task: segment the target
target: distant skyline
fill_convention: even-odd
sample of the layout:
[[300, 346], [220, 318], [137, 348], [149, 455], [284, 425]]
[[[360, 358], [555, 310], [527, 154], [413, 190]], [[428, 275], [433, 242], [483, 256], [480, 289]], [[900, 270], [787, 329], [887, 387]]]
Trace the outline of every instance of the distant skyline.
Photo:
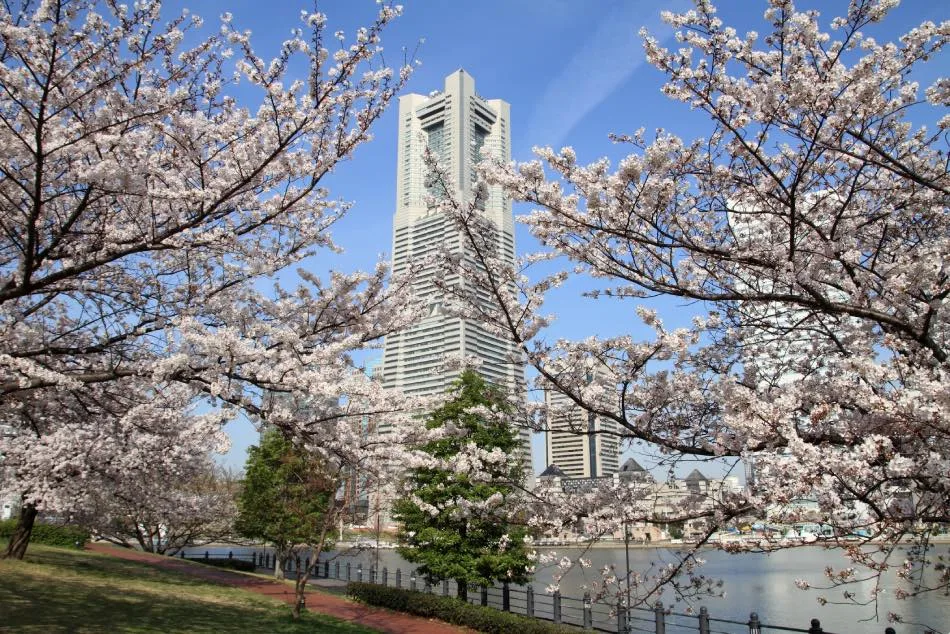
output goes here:
[[[660, 21], [660, 10], [683, 10], [692, 5], [685, 0], [659, 4], [643, 0], [597, 0], [589, 2], [562, 0], [487, 0], [477, 3], [405, 0], [404, 15], [382, 34], [386, 62], [398, 66], [406, 52], [416, 51], [421, 62], [405, 91], [426, 94], [459, 67], [477, 78], [480, 94], [502, 97], [511, 104], [511, 155], [518, 162], [532, 159], [531, 147], [573, 145], [581, 162], [591, 162], [605, 156], [615, 162], [629, 151], [608, 141], [608, 133], [631, 133], [642, 126], [649, 133], [660, 127], [689, 138], [705, 135], [709, 128], [704, 116], [662, 95], [663, 75], [645, 62], [638, 31], [644, 26], [668, 47], [678, 47], [670, 28]], [[316, 274], [371, 268], [379, 258], [389, 258], [396, 179], [397, 106], [396, 102], [373, 129], [375, 140], [357, 149], [353, 159], [341, 165], [325, 182], [331, 197], [354, 202], [351, 212], [332, 229], [335, 240], [344, 250], [344, 254], [321, 253], [301, 265]], [[185, 6], [205, 19], [205, 33], [216, 30], [219, 14], [229, 10], [236, 28], [252, 30], [252, 42], [259, 56], [269, 60], [292, 29], [300, 26], [299, 13], [312, 3], [233, 0], [226, 3], [166, 1], [162, 12], [169, 17]], [[546, 311], [559, 315], [547, 336], [573, 338], [624, 333], [648, 336], [634, 316], [634, 305], [578, 298], [586, 283], [579, 278], [550, 296]], [[341, 29], [351, 36], [356, 28], [372, 21], [378, 6], [371, 0], [321, 0], [318, 9], [328, 15], [328, 33]], [[880, 40], [889, 39], [924, 20], [942, 18], [940, 4], [916, 0], [900, 5], [883, 25], [867, 30]], [[761, 18], [766, 3], [733, 0], [717, 3], [721, 19], [742, 33], [753, 29], [763, 35], [769, 27]], [[243, 465], [246, 447], [258, 440], [251, 424], [240, 420], [227, 427], [234, 446], [222, 463], [239, 470]], [[699, 311], [696, 307], [667, 299], [652, 304], [669, 326], [681, 325]], [[824, 29], [832, 16], [847, 11], [847, 2], [798, 2], [799, 7], [820, 9]], [[519, 224], [515, 237], [518, 256], [533, 251], [536, 245]], [[534, 472], [544, 468], [544, 438], [537, 434], [533, 442]], [[279, 277], [283, 283], [292, 284], [296, 275], [290, 270]], [[515, 205], [515, 216], [529, 211], [528, 207]]]

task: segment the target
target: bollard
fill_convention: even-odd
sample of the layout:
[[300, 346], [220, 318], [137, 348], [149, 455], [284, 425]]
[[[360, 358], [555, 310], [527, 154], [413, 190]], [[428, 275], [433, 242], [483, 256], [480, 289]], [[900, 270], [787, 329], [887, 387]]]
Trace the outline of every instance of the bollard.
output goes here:
[[699, 634], [710, 634], [710, 626], [708, 609], [704, 606], [700, 608], [699, 621]]
[[480, 606], [488, 606], [488, 590], [487, 586], [481, 586], [480, 593]]
[[756, 612], [752, 612], [750, 615], [749, 626], [749, 634], [761, 634], [761, 627], [760, 623], [759, 618]]
[[657, 601], [654, 608], [655, 618], [655, 634], [666, 634], [665, 621], [665, 614], [662, 603], [663, 602]]
[[823, 634], [823, 630], [818, 619], [811, 619], [811, 626], [809, 630], [808, 629], [808, 634]]
[[528, 585], [526, 589], [526, 615], [529, 617], [534, 617], [534, 595], [533, 586]]
[[553, 603], [553, 622], [556, 624], [561, 624], [562, 622], [561, 595], [560, 591], [556, 590], [553, 595], [552, 599]]
[[387, 586], [388, 586], [388, 568], [384, 567], [382, 570], [381, 583], [382, 585]]
[[585, 592], [583, 598], [583, 625], [584, 629], [592, 629], [592, 604], [590, 592]]
[[506, 612], [510, 612], [510, 590], [509, 581], [503, 582], [502, 595], [502, 610]]
[[449, 590], [449, 583], [448, 579], [443, 579], [442, 582], [442, 595], [444, 596], [448, 596]]

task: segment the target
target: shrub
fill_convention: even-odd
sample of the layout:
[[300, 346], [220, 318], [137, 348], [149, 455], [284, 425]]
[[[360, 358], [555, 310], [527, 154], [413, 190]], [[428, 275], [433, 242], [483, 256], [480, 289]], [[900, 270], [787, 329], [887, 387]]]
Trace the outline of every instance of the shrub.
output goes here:
[[564, 634], [577, 631], [575, 629], [482, 606], [469, 604], [452, 597], [447, 597], [366, 583], [350, 582], [347, 588], [347, 594], [353, 598], [368, 604], [428, 618], [435, 618], [453, 624], [493, 634], [503, 634], [514, 632], [521, 634]]
[[[88, 531], [77, 526], [64, 524], [56, 524], [36, 522], [33, 527], [30, 542], [32, 543], [71, 548], [81, 548], [88, 542], [90, 535]], [[0, 539], [9, 540], [12, 536], [17, 523], [17, 519], [0, 521]]]
[[201, 563], [218, 567], [248, 572], [253, 572], [257, 569], [253, 562], [240, 559], [224, 559], [220, 558], [214, 559], [206, 559], [200, 558], [193, 560]]

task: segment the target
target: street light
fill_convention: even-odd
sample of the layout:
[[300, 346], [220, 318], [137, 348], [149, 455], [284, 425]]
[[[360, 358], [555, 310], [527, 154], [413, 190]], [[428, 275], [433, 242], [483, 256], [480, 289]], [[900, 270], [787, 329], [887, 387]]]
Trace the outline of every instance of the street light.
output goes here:
[[629, 633], [632, 624], [630, 617], [631, 598], [630, 581], [631, 570], [630, 569], [629, 535], [628, 519], [624, 513], [623, 524], [625, 549], [626, 571], [626, 607], [627, 613], [626, 626]]

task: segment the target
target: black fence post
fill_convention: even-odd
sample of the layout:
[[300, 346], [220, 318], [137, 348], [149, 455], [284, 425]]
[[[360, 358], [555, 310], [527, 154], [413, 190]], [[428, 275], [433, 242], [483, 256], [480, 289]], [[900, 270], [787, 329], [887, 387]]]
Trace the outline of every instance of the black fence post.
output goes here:
[[704, 606], [700, 607], [699, 620], [699, 634], [710, 634], [710, 626], [708, 609]]
[[666, 634], [665, 621], [665, 614], [662, 602], [657, 601], [654, 608], [655, 620], [655, 634]]
[[363, 572], [362, 565], [358, 563], [357, 570], [357, 579], [358, 583], [363, 581]]
[[402, 585], [402, 578], [401, 569], [397, 567], [395, 574], [395, 584], [396, 588], [401, 589]]
[[526, 615], [533, 618], [535, 609], [534, 604], [534, 595], [533, 586], [528, 585], [526, 589]]
[[228, 553], [228, 560], [233, 559], [233, 553], [234, 552], [230, 551]]
[[487, 586], [481, 586], [480, 593], [480, 606], [488, 606], [488, 590]]
[[294, 561], [294, 569], [295, 571], [299, 571], [301, 563], [301, 559], [298, 554], [297, 556], [296, 554]]
[[755, 611], [750, 614], [749, 627], [749, 634], [761, 634], [761, 626], [758, 615]]
[[336, 560], [334, 568], [335, 569], [334, 576], [335, 579], [340, 579], [340, 562]]
[[330, 564], [329, 560], [328, 560], [324, 562], [324, 574], [325, 578], [329, 578], [330, 574], [329, 569], [330, 571]]
[[589, 592], [585, 592], [583, 598], [583, 625], [584, 629], [592, 629], [592, 607], [591, 596]]
[[369, 575], [370, 577], [369, 579], [370, 583], [376, 583], [376, 571], [375, 566], [371, 566]]
[[617, 630], [618, 634], [626, 634], [627, 630], [627, 611], [621, 599], [618, 599], [617, 604]]
[[507, 612], [510, 611], [510, 587], [508, 581], [504, 581], [502, 589], [502, 610]]
[[305, 558], [305, 561], [304, 566], [307, 571], [308, 570], [310, 569], [310, 558], [309, 556]]
[[346, 581], [350, 581], [351, 579], [351, 563], [347, 561], [346, 566]]
[[442, 595], [444, 596], [448, 596], [449, 590], [449, 583], [448, 579], [443, 579], [442, 582]]
[[810, 625], [810, 629], [808, 630], [808, 634], [823, 634], [823, 630], [820, 623], [819, 619], [811, 619]]
[[205, 551], [204, 555], [204, 559], [207, 560], [209, 559], [209, 552], [207, 551]]
[[388, 568], [384, 567], [382, 570], [381, 580], [381, 584], [385, 586], [388, 586]]
[[553, 595], [552, 599], [553, 617], [553, 622], [556, 624], [562, 624], [562, 617], [561, 594], [559, 590], [556, 590]]

